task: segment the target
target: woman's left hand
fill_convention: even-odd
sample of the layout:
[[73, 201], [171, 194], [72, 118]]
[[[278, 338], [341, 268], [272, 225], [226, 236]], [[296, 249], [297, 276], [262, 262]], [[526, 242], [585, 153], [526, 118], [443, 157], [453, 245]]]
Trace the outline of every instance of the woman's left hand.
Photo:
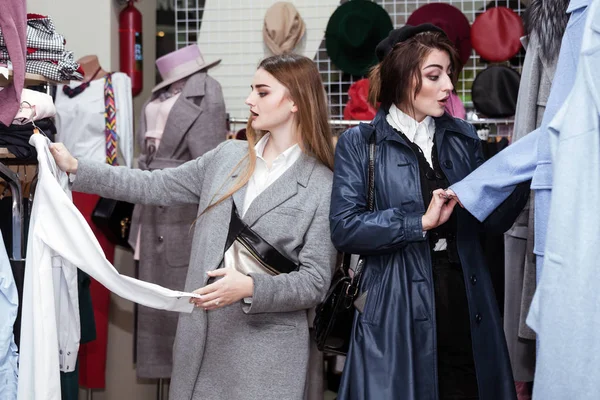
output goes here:
[[207, 272], [209, 277], [222, 277], [222, 278], [208, 285], [194, 291], [194, 293], [200, 294], [202, 298], [193, 298], [189, 301], [194, 303], [196, 307], [201, 307], [207, 310], [213, 310], [217, 308], [226, 306], [241, 300], [246, 297], [251, 297], [253, 294], [253, 279], [249, 276], [243, 274], [233, 268], [223, 268]]

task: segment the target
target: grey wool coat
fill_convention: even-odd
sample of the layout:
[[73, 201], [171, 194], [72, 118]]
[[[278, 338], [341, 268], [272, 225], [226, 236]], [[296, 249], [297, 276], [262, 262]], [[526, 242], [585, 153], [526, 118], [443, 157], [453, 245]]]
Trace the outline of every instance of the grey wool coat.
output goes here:
[[[525, 323], [536, 286], [536, 263], [533, 251], [534, 243], [534, 199], [532, 190], [529, 201], [511, 228], [505, 234], [505, 283], [504, 328], [514, 376], [516, 381], [533, 381], [535, 366], [535, 334]], [[522, 40], [526, 53], [519, 92], [512, 141], [519, 140], [540, 126], [549, 96], [557, 60], [548, 60], [542, 53], [538, 35], [533, 32]]]
[[[185, 162], [196, 158], [213, 149], [226, 139], [226, 114], [221, 85], [202, 70], [190, 76], [169, 114], [159, 148], [151, 160], [146, 153], [145, 138], [147, 130], [145, 113], [146, 105], [161, 93], [155, 93], [144, 105], [138, 126], [137, 138], [142, 152], [139, 159], [139, 166], [142, 171], [177, 167]], [[143, 280], [178, 290], [184, 288], [192, 244], [190, 225], [198, 211], [198, 204], [158, 206], [139, 204], [135, 207], [129, 241], [133, 248], [136, 243], [139, 227], [143, 226], [140, 233], [140, 257], [138, 277]], [[136, 348], [137, 376], [141, 378], [170, 378], [172, 370], [172, 352], [177, 322], [177, 314], [138, 305]]]
[[[328, 289], [335, 264], [336, 252], [330, 240], [329, 214], [332, 172], [313, 157], [303, 153], [298, 161], [253, 201], [242, 220], [291, 260], [299, 265], [299, 271], [273, 276], [253, 273], [254, 289], [251, 305], [240, 302], [208, 312], [197, 308], [190, 314], [180, 314], [173, 352], [174, 364], [170, 388], [169, 400], [221, 400], [226, 399], [247, 400], [301, 400], [303, 396], [309, 355], [309, 337], [307, 311], [322, 301]], [[137, 203], [160, 205], [185, 204], [199, 204], [200, 216], [193, 228], [192, 254], [185, 285], [185, 291], [193, 291], [207, 284], [206, 272], [221, 267], [233, 202], [242, 210], [247, 185], [240, 189], [232, 197], [203, 213], [206, 208], [229, 189], [236, 180], [238, 172], [231, 173], [247, 152], [247, 142], [227, 141], [212, 151], [177, 168], [153, 171], [133, 170], [80, 160], [73, 189]], [[246, 167], [244, 161], [238, 171]]]

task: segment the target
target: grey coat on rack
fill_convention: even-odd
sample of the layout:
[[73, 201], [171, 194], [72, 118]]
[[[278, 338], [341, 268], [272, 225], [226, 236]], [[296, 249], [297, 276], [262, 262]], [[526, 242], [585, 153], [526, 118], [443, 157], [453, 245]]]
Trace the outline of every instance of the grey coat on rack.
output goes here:
[[[221, 86], [217, 81], [201, 71], [189, 77], [179, 97], [176, 101], [168, 116], [161, 141], [153, 159], [148, 162], [144, 143], [147, 130], [145, 111], [147, 104], [158, 96], [157, 92], [144, 104], [137, 131], [137, 136], [142, 152], [139, 159], [139, 167], [143, 170], [151, 170], [177, 167], [185, 162], [196, 158], [213, 149], [226, 138], [226, 114]], [[136, 205], [130, 231], [129, 243], [134, 247], [136, 243], [138, 231], [141, 224], [139, 279], [155, 283], [173, 289], [180, 290], [184, 288], [192, 244], [192, 232], [190, 228], [197, 215], [198, 204], [178, 206], [162, 206]], [[141, 378], [170, 378], [172, 369], [172, 352], [178, 318], [177, 314], [139, 306], [137, 326], [137, 376]]]

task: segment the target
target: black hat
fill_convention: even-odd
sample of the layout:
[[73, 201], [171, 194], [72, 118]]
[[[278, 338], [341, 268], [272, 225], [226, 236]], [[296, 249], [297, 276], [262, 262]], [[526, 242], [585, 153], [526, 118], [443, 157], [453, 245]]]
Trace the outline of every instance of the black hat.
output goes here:
[[513, 116], [516, 111], [516, 105], [520, 82], [520, 76], [518, 72], [513, 69], [503, 65], [493, 65], [481, 72], [479, 72], [473, 82], [471, 92], [473, 105], [477, 111], [490, 118], [503, 118]]
[[432, 24], [426, 23], [415, 26], [405, 25], [403, 27], [391, 31], [388, 36], [379, 43], [376, 48], [376, 55], [379, 61], [382, 61], [385, 56], [390, 53], [393, 48], [397, 43], [402, 42], [420, 33], [429, 31], [434, 32], [439, 32], [445, 35], [445, 32], [440, 28]]

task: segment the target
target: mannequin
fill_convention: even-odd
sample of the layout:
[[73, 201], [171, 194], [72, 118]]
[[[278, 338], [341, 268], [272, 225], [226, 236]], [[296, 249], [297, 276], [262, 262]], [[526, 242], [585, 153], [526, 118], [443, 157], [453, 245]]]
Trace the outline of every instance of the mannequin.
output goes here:
[[88, 82], [94, 79], [100, 79], [109, 73], [103, 70], [96, 55], [87, 55], [77, 60], [84, 72], [84, 82]]
[[[224, 101], [219, 83], [207, 74], [207, 70], [218, 62], [205, 62], [197, 45], [191, 45], [175, 51], [157, 59], [156, 64], [163, 79], [152, 91], [152, 95], [143, 106], [137, 130], [137, 141], [140, 147], [139, 168], [145, 170], [172, 168], [198, 157], [214, 148], [226, 138], [226, 117]], [[190, 225], [197, 216], [198, 206], [192, 205], [160, 207], [156, 206], [136, 205], [131, 224], [129, 240], [139, 260], [138, 279], [179, 290], [184, 289], [191, 249]], [[177, 316], [170, 313], [138, 306], [136, 341], [136, 370], [138, 378], [149, 379], [159, 379], [159, 385], [171, 376], [172, 362], [172, 351], [177, 323]]]

